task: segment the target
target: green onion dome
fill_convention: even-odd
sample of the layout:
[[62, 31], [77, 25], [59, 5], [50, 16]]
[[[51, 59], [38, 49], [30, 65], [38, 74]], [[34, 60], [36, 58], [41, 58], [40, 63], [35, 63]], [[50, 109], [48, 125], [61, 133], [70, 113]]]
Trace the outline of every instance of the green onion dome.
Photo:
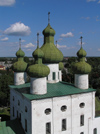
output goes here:
[[40, 78], [43, 77], [47, 77], [50, 72], [50, 71], [49, 67], [43, 64], [42, 63], [42, 59], [44, 55], [44, 54], [40, 48], [38, 46], [37, 49], [32, 53], [34, 54], [32, 54], [35, 59], [35, 64], [28, 67], [27, 72], [30, 77]]
[[77, 63], [73, 64], [73, 68], [72, 66], [73, 69], [73, 72], [76, 74], [87, 74], [91, 72], [91, 66], [87, 63], [85, 61], [86, 52], [81, 46], [81, 48], [77, 53], [77, 54], [79, 58], [79, 62], [75, 62]]
[[54, 38], [55, 32], [51, 27], [49, 23], [47, 27], [46, 28], [46, 29], [43, 30], [44, 38], [44, 43], [41, 48], [42, 51], [44, 52], [43, 63], [58, 63], [62, 61], [63, 59], [63, 55], [61, 51], [54, 45]]
[[16, 53], [16, 55], [18, 59], [18, 61], [14, 63], [12, 67], [13, 69], [13, 71], [18, 72], [25, 72], [27, 68], [27, 64], [28, 63], [24, 62], [24, 56], [25, 54], [21, 49], [20, 47], [19, 49]]
[[85, 50], [81, 47], [79, 51], [78, 50], [77, 55], [79, 58], [86, 57], [87, 54]]
[[50, 25], [49, 23], [48, 26], [44, 29], [42, 33], [44, 34], [42, 35], [49, 35], [54, 36], [55, 35], [55, 31]]
[[64, 68], [64, 64], [61, 62], [59, 62], [59, 70], [62, 70]]
[[19, 57], [24, 57], [25, 55], [25, 54], [21, 49], [20, 47], [19, 50], [16, 52], [16, 56]]
[[40, 50], [38, 46], [37, 48], [32, 54], [35, 59], [38, 58], [43, 58], [44, 54], [42, 50], [41, 49]]

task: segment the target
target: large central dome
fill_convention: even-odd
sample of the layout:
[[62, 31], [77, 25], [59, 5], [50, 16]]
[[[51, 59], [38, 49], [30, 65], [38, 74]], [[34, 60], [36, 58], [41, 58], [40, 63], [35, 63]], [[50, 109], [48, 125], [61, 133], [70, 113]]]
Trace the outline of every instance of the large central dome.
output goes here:
[[58, 63], [62, 61], [63, 59], [63, 55], [61, 51], [55, 46], [54, 41], [55, 30], [50, 26], [50, 25], [49, 23], [45, 29], [44, 29], [42, 33], [43, 33], [44, 37], [44, 43], [41, 48], [42, 52], [43, 50], [44, 55], [43, 59], [43, 63]]

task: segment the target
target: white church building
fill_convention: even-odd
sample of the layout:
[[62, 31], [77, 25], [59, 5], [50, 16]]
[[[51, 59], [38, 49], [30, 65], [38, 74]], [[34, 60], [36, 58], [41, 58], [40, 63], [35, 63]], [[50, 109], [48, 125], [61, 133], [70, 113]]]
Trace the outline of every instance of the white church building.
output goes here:
[[[62, 81], [62, 75], [61, 71], [63, 68], [63, 63], [61, 62], [63, 59], [63, 55], [61, 51], [54, 45], [54, 37], [55, 33], [54, 29], [50, 25], [50, 21], [47, 26], [43, 31], [44, 38], [44, 42], [41, 48], [39, 48], [39, 34], [37, 34], [37, 48], [32, 54], [35, 59], [35, 64], [29, 66], [25, 63], [23, 59], [25, 54], [20, 47], [16, 54], [18, 61], [13, 64], [14, 76], [14, 85], [10, 85], [10, 110], [11, 120], [19, 119], [23, 130], [25, 134], [100, 134], [100, 117], [95, 117], [95, 94], [96, 90], [89, 87], [88, 75], [91, 71], [91, 66], [87, 63], [85, 61], [86, 54], [85, 50], [81, 47], [77, 54], [79, 61], [74, 64], [72, 68], [73, 68], [75, 75], [75, 84], [68, 83]], [[30, 77], [30, 83], [26, 82], [27, 73]], [[20, 131], [19, 134], [23, 134]]]

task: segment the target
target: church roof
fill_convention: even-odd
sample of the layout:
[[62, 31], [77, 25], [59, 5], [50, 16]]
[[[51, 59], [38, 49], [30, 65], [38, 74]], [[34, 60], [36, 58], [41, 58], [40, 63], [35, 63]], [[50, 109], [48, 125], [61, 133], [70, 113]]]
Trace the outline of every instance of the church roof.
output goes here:
[[25, 133], [22, 127], [21, 126], [21, 125], [18, 119], [13, 120], [0, 122], [0, 134], [25, 134]]
[[54, 84], [50, 83], [47, 83], [47, 94], [41, 95], [30, 94], [30, 83], [22, 84], [24, 85], [20, 85], [14, 86], [16, 85], [10, 85], [10, 89], [11, 88], [17, 91], [23, 95], [25, 97], [31, 101], [34, 100], [44, 99], [48, 98], [59, 97], [71, 95], [78, 94], [86, 93], [91, 92], [95, 92], [96, 90], [91, 88], [85, 89], [85, 90], [77, 88], [72, 84], [70, 84], [66, 82], [60, 82], [56, 83], [52, 83]]

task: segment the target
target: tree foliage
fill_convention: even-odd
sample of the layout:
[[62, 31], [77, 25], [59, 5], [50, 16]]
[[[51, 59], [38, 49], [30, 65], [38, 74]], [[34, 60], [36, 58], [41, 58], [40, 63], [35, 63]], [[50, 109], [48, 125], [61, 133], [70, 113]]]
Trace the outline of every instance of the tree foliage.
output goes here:
[[[86, 60], [87, 58], [87, 63], [89, 63], [91, 65], [92, 69], [91, 73], [89, 75], [89, 87], [92, 88], [97, 89], [96, 95], [99, 96], [100, 96], [100, 57], [87, 57]], [[72, 65], [77, 61], [78, 61], [78, 58], [74, 57], [69, 58], [66, 62], [66, 63], [64, 67], [68, 70], [68, 73], [65, 73], [65, 71], [63, 71], [63, 80], [69, 82], [74, 83], [74, 74], [72, 69]]]
[[10, 103], [10, 99], [9, 101], [10, 97], [10, 90], [9, 85], [12, 85], [14, 81], [14, 78], [13, 71], [4, 71], [6, 72], [2, 71], [1, 70], [0, 81], [0, 105], [6, 106], [6, 105]]

